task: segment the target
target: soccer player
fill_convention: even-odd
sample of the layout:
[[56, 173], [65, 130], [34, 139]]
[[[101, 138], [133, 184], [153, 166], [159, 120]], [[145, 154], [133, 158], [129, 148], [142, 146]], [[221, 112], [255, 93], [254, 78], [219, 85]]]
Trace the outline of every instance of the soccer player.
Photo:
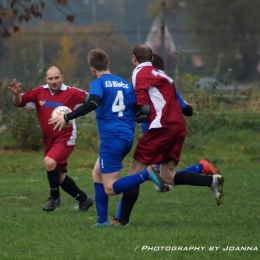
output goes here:
[[36, 109], [37, 115], [43, 136], [44, 154], [44, 162], [50, 189], [50, 196], [42, 209], [48, 212], [53, 211], [61, 204], [59, 186], [68, 194], [78, 201], [79, 205], [79, 211], [86, 212], [93, 204], [93, 200], [77, 186], [73, 179], [66, 174], [67, 170], [67, 160], [74, 148], [76, 140], [76, 125], [74, 121], [67, 129], [53, 131], [53, 126], [49, 125], [48, 121], [54, 108], [58, 106], [66, 106], [73, 110], [77, 106], [83, 104], [88, 97], [88, 93], [79, 89], [67, 86], [63, 82], [64, 76], [59, 68], [55, 66], [51, 66], [46, 72], [45, 78], [46, 84], [35, 88], [25, 93], [21, 93], [22, 89], [22, 84], [17, 82], [14, 78], [9, 87], [13, 94], [13, 102], [16, 107], [25, 107], [29, 109]]
[[[155, 163], [160, 165], [160, 173], [157, 167], [153, 167], [150, 171], [161, 175], [167, 184], [174, 185], [181, 185], [204, 186], [210, 187], [214, 194], [218, 206], [222, 203], [224, 195], [223, 187], [224, 179], [221, 175], [215, 174], [211, 176], [195, 174], [185, 170], [176, 175], [175, 168], [179, 163], [182, 148], [186, 133], [185, 121], [182, 115], [181, 107], [178, 102], [174, 82], [166, 73], [159, 70], [152, 66], [152, 51], [149, 46], [142, 44], [135, 47], [132, 54], [132, 62], [135, 68], [132, 77], [133, 87], [134, 85], [138, 105], [143, 106], [150, 106], [150, 110], [148, 114], [149, 123], [149, 129], [145, 132], [143, 136], [139, 141], [134, 152], [132, 164], [129, 171], [130, 175], [146, 168], [146, 167]], [[121, 212], [119, 222], [124, 226], [128, 224], [130, 213], [138, 197], [139, 191], [139, 186], [131, 190], [123, 192], [121, 207]]]
[[[176, 175], [177, 174], [183, 171], [187, 171], [191, 172], [195, 174], [200, 174], [202, 173], [206, 175], [210, 175], [219, 174], [219, 171], [216, 166], [211, 163], [207, 158], [204, 158], [201, 160], [196, 164], [190, 166], [184, 169], [176, 171]], [[176, 95], [180, 105], [181, 106], [182, 114], [186, 116], [192, 116], [193, 114], [193, 108], [184, 100], [182, 98], [176, 88]], [[160, 55], [153, 53], [152, 60], [152, 65], [163, 73], [165, 68], [163, 59]], [[149, 123], [142, 123], [142, 127], [143, 133], [149, 128]]]
[[140, 108], [135, 106], [136, 101], [135, 92], [131, 83], [118, 76], [111, 74], [109, 68], [110, 64], [107, 53], [100, 49], [94, 49], [89, 52], [87, 57], [91, 72], [97, 78], [91, 82], [88, 101], [72, 112], [65, 114], [61, 113], [56, 119], [50, 119], [49, 124], [56, 123], [54, 129], [61, 129], [68, 121], [88, 113], [94, 109], [96, 112], [96, 117], [100, 141], [99, 157], [96, 162], [92, 174], [94, 183], [95, 197], [95, 201], [97, 216], [97, 222], [92, 226], [99, 227], [109, 226], [108, 215], [108, 195], [116, 195], [140, 185], [146, 181], [150, 180], [157, 184], [159, 187], [163, 188], [164, 184], [157, 173], [153, 172], [149, 173], [145, 168], [135, 174], [123, 177], [119, 179], [119, 174], [122, 167], [122, 161], [126, 155], [130, 152], [134, 141], [135, 121], [135, 114], [140, 112]]
[[[207, 158], [204, 158], [201, 160], [196, 164], [187, 167], [187, 168], [176, 171], [176, 175], [182, 172], [187, 172], [187, 171], [194, 174], [201, 174], [210, 175], [219, 174], [219, 171], [216, 166], [211, 163]], [[193, 108], [184, 100], [182, 98], [176, 89], [176, 95], [180, 105], [181, 106], [182, 114], [186, 116], [192, 116], [193, 114]], [[164, 65], [164, 61], [162, 57], [160, 55], [153, 53], [152, 61], [152, 65], [163, 73], [165, 68]], [[143, 115], [136, 118], [137, 122], [141, 123], [142, 133], [143, 134], [149, 129], [149, 125], [150, 123], [148, 122], [147, 115]], [[117, 212], [113, 220], [109, 221], [111, 225], [120, 225], [119, 219], [120, 219], [121, 212], [122, 198], [121, 199], [119, 203]], [[132, 207], [130, 206], [129, 211], [125, 211], [124, 222], [124, 226], [128, 225], [128, 220], [129, 222]], [[136, 192], [135, 194], [138, 198], [139, 194], [139, 193], [138, 189], [136, 189]], [[128, 216], [125, 215], [128, 214]]]

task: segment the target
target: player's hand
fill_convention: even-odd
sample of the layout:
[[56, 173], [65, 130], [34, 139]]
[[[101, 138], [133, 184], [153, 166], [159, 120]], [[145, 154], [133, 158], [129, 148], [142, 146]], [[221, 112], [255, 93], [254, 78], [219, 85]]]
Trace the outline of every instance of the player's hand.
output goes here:
[[64, 113], [60, 112], [62, 113], [57, 113], [57, 117], [55, 118], [51, 118], [48, 120], [48, 124], [53, 124], [55, 125], [53, 129], [54, 130], [58, 129], [59, 131], [63, 129], [63, 128], [66, 124], [66, 122], [64, 118]]
[[21, 93], [22, 88], [22, 84], [17, 82], [15, 78], [11, 83], [9, 87], [8, 87], [12, 92], [14, 95], [17, 95]]

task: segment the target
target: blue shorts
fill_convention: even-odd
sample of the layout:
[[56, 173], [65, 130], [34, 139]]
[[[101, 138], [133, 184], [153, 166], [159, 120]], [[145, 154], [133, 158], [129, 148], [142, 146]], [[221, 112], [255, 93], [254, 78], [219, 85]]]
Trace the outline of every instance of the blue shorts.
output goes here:
[[115, 139], [101, 139], [100, 144], [99, 160], [101, 173], [111, 173], [119, 171], [123, 168], [122, 162], [124, 158], [131, 150], [133, 143], [133, 141], [124, 140], [124, 139], [117, 138]]

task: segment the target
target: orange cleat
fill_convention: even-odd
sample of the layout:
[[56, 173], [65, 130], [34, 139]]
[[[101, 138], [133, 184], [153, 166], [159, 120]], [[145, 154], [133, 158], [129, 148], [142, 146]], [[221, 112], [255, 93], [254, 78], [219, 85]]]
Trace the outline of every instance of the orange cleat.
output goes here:
[[206, 175], [209, 175], [220, 174], [220, 173], [216, 166], [210, 162], [210, 160], [206, 158], [203, 158], [200, 162], [199, 160], [199, 164], [202, 164], [203, 167], [202, 172], [203, 173]]
[[129, 221], [128, 223], [124, 223], [124, 224], [120, 222], [119, 221], [119, 220], [114, 217], [115, 218], [109, 221], [111, 227], [112, 226], [121, 226], [125, 227], [130, 226]]

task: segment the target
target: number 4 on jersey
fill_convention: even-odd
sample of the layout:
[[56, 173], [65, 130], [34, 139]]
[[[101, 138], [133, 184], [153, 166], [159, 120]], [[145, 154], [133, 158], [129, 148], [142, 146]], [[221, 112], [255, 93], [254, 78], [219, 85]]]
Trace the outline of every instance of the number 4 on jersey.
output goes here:
[[122, 90], [118, 90], [120, 91], [117, 91], [117, 94], [112, 106], [112, 111], [114, 112], [118, 112], [118, 116], [121, 117], [123, 116], [123, 111], [125, 110], [124, 99], [123, 93]]

